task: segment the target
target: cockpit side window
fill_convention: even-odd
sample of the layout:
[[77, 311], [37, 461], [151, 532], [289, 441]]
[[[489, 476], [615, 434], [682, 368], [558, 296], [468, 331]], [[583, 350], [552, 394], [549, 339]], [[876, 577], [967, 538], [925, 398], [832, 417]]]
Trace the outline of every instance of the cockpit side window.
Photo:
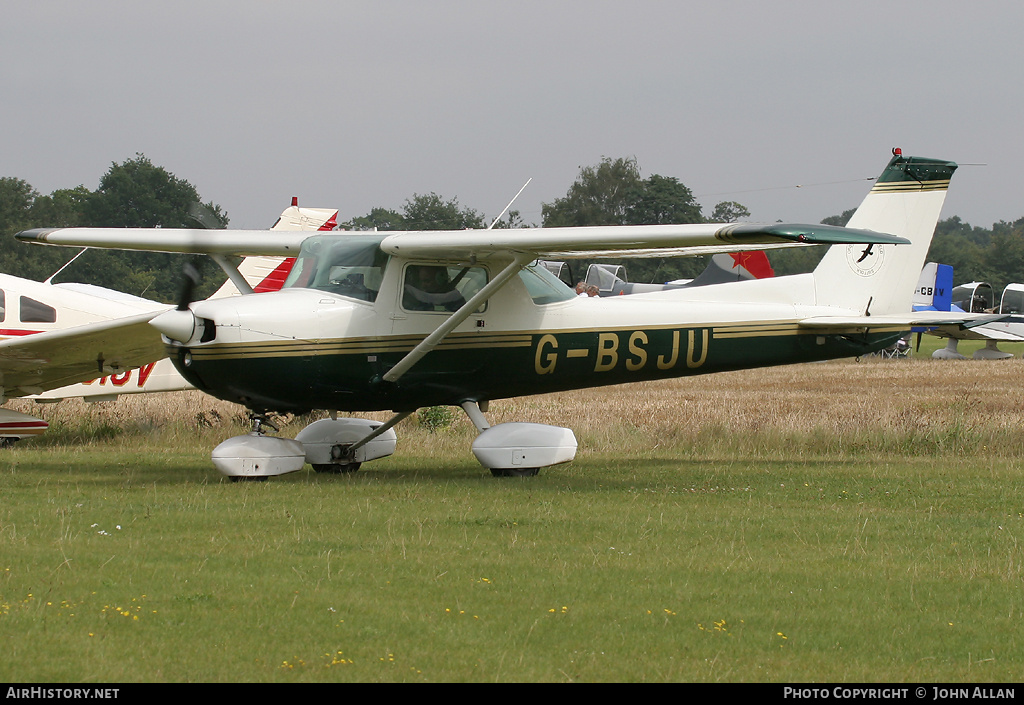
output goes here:
[[378, 236], [365, 236], [346, 235], [336, 236], [310, 237], [304, 243], [283, 288], [310, 288], [369, 302], [376, 301], [389, 257], [378, 247], [382, 238]]
[[24, 296], [20, 297], [21, 322], [26, 323], [52, 323], [56, 321], [56, 310], [52, 307], [30, 298]]
[[[403, 282], [402, 305], [404, 309], [412, 311], [455, 312], [487, 284], [487, 271], [483, 267], [412, 264], [406, 268]], [[483, 312], [487, 306], [485, 302], [477, 312]]]
[[575, 297], [575, 293], [568, 286], [545, 267], [535, 263], [520, 271], [519, 275], [522, 281], [535, 304], [541, 305], [570, 300]]
[[2, 290], [0, 290], [0, 322], [3, 322], [5, 319], [5, 292]]

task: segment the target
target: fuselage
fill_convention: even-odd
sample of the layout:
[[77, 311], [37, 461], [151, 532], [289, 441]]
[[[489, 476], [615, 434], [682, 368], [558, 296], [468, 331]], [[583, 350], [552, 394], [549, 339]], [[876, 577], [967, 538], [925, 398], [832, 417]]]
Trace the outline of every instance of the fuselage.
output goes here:
[[[210, 394], [263, 411], [337, 410], [341, 411], [404, 410], [646, 380], [859, 355], [890, 345], [905, 332], [894, 328], [865, 332], [810, 329], [797, 323], [802, 319], [838, 310], [815, 306], [811, 274], [603, 299], [580, 297], [540, 267], [526, 267], [395, 382], [383, 380], [388, 371], [450, 316], [453, 307], [438, 301], [427, 309], [409, 294], [411, 283], [425, 269], [441, 269], [442, 264], [389, 257], [372, 269], [362, 268], [356, 281], [340, 267], [337, 278], [316, 283], [315, 276], [298, 274], [283, 291], [194, 304], [192, 309], [199, 324], [191, 340], [168, 347], [171, 358], [188, 381]], [[446, 267], [467, 300], [478, 282], [489, 281], [506, 262]]]
[[156, 302], [100, 287], [83, 284], [54, 284], [38, 282], [0, 273], [0, 338], [19, 337], [132, 315], [148, 311], [155, 311], [167, 307]]

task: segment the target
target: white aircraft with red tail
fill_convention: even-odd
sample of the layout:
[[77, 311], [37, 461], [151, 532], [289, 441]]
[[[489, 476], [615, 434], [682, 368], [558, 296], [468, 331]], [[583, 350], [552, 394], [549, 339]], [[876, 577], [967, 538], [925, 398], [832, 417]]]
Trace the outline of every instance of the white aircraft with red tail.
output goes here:
[[[82, 398], [89, 402], [110, 401], [123, 394], [183, 390], [191, 387], [166, 357], [148, 327], [142, 327], [143, 337], [154, 352], [144, 364], [125, 364], [120, 357], [131, 352], [133, 343], [121, 338], [121, 327], [127, 321], [146, 320], [168, 309], [168, 305], [98, 286], [76, 283], [38, 282], [0, 273], [0, 384], [4, 397], [29, 397], [40, 403], [56, 402], [66, 398]], [[262, 256], [245, 258], [237, 268], [247, 292], [278, 291], [289, 272], [294, 259]], [[337, 227], [337, 210], [300, 207], [295, 198], [270, 230], [277, 231], [330, 231]], [[0, 444], [8, 444], [25, 437], [42, 434], [48, 428], [45, 421], [10, 409], [0, 408]], [[238, 287], [230, 278], [211, 298], [221, 298], [240, 295]], [[82, 381], [85, 368], [93, 378]]]

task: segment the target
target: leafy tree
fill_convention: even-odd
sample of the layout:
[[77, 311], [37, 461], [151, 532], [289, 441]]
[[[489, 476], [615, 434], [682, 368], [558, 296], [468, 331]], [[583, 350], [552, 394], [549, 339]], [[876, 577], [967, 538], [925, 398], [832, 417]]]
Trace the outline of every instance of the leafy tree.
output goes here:
[[610, 225], [621, 225], [630, 224], [631, 209], [640, 198], [643, 184], [636, 158], [623, 158], [613, 159], [604, 156], [599, 164], [582, 168], [579, 175], [564, 197], [542, 205], [542, 217], [544, 227]]
[[835, 215], [824, 218], [821, 222], [822, 224], [843, 227], [845, 227], [856, 211], [856, 209], [850, 209], [845, 211], [840, 215]]
[[404, 227], [410, 230], [456, 230], [485, 227], [483, 215], [473, 209], [461, 207], [456, 198], [445, 201], [435, 193], [424, 195], [416, 194], [406, 201], [403, 211]]
[[[76, 254], [67, 248], [34, 247], [12, 242], [9, 236], [20, 230], [38, 227], [182, 227], [227, 226], [227, 216], [213, 203], [202, 204], [195, 187], [152, 163], [146, 156], [139, 154], [135, 159], [111, 166], [94, 193], [83, 186], [70, 189], [60, 189], [47, 196], [40, 195], [24, 180], [9, 177], [0, 179], [0, 236], [6, 239], [0, 250], [0, 271], [31, 279], [41, 280], [49, 277]], [[87, 252], [59, 276], [58, 280], [90, 283], [167, 302], [176, 300], [184, 258], [180, 255], [110, 251], [95, 249]], [[210, 294], [225, 278], [218, 267], [208, 263], [200, 266], [207, 279], [196, 292], [200, 295]], [[197, 221], [196, 212], [202, 212], [202, 218]]]
[[712, 223], [732, 223], [743, 220], [750, 217], [750, 213], [748, 209], [740, 203], [733, 201], [725, 201], [717, 203], [708, 221]]
[[[1015, 282], [1024, 282], [1024, 218], [1011, 222], [999, 221], [993, 225], [990, 245], [984, 249], [980, 262], [981, 266], [972, 279], [985, 281], [993, 285], [997, 298], [1007, 284]], [[970, 280], [957, 277], [957, 283], [963, 283]]]
[[424, 195], [414, 194], [412, 198], [406, 200], [401, 213], [380, 207], [374, 208], [367, 215], [354, 218], [343, 226], [357, 230], [370, 230], [375, 229], [384, 231], [399, 230], [457, 230], [485, 227], [483, 215], [475, 210], [461, 206], [456, 197], [446, 201], [434, 192]]
[[83, 224], [86, 205], [92, 197], [93, 193], [81, 185], [72, 189], [60, 189], [47, 196], [37, 196], [32, 207], [32, 220], [35, 226], [50, 227], [76, 227]]
[[372, 209], [370, 213], [365, 216], [354, 218], [342, 226], [346, 229], [359, 230], [375, 230], [388, 231], [405, 229], [405, 221], [403, 216], [395, 211], [377, 207]]
[[701, 208], [694, 198], [692, 191], [675, 178], [655, 174], [642, 182], [632, 195], [635, 200], [627, 208], [627, 224], [645, 225], [650, 224], [677, 224], [702, 222]]
[[[85, 204], [84, 220], [87, 225], [95, 227], [136, 227], [195, 228], [197, 224], [192, 212], [195, 204], [202, 202], [196, 188], [187, 181], [178, 178], [163, 168], [155, 165], [144, 154], [137, 154], [136, 158], [119, 164], [113, 163], [101, 180], [98, 188]], [[226, 227], [229, 218], [213, 202], [204, 204], [204, 209], [212, 212], [220, 227]]]
[[26, 181], [10, 177], [0, 178], [0, 236], [4, 240], [0, 250], [0, 272], [31, 279], [42, 280], [52, 275], [76, 253], [72, 250], [48, 247], [30, 247], [14, 241], [13, 234], [28, 228], [44, 226], [72, 226], [78, 224], [80, 196], [90, 193], [83, 187], [55, 192], [50, 196], [42, 196]]
[[[169, 228], [226, 227], [229, 218], [213, 202], [203, 203], [195, 187], [190, 183], [155, 165], [142, 153], [135, 157], [120, 164], [114, 163], [101, 179], [98, 189], [82, 200], [81, 225], [95, 227], [164, 227]], [[72, 278], [167, 302], [176, 301], [181, 284], [181, 272], [185, 258], [180, 255], [157, 253], [98, 251], [85, 254], [62, 278]], [[207, 295], [223, 282], [224, 275], [219, 268], [202, 258], [199, 262], [202, 281], [196, 292], [198, 297]]]
[[505, 216], [494, 223], [492, 227], [495, 229], [517, 229], [529, 227], [522, 219], [520, 211], [512, 209], [507, 212]]
[[[635, 225], [703, 222], [701, 210], [691, 191], [676, 178], [657, 175], [642, 180], [636, 158], [604, 158], [599, 164], [582, 168], [579, 175], [564, 197], [542, 205], [543, 222], [546, 227], [566, 226]], [[629, 278], [634, 281], [651, 282], [696, 277], [706, 266], [706, 258], [685, 258], [631, 259], [626, 265]], [[582, 275], [592, 261], [584, 260], [574, 265], [574, 269]]]
[[1, 177], [0, 182], [0, 229], [3, 233], [14, 232], [23, 228], [29, 221], [29, 215], [33, 204], [39, 193], [26, 181], [12, 177]]

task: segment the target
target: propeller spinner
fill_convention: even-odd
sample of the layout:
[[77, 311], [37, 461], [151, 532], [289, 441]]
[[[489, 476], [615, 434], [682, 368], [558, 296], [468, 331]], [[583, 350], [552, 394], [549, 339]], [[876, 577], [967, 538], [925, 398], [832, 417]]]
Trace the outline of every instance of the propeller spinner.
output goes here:
[[199, 272], [194, 263], [190, 261], [183, 268], [183, 283], [177, 307], [153, 318], [149, 323], [168, 339], [184, 343], [190, 342], [196, 331], [196, 318], [189, 307], [193, 300], [195, 288], [199, 282]]

